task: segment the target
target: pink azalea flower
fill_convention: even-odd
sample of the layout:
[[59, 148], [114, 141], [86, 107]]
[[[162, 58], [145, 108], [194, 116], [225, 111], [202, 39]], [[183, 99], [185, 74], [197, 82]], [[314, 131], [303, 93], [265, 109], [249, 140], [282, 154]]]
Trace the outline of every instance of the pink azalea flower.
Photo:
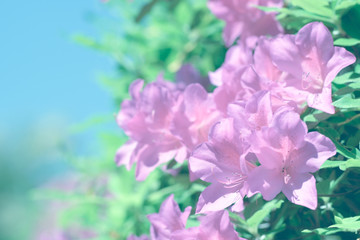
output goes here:
[[213, 126], [209, 134], [209, 138], [208, 142], [204, 143], [195, 149], [189, 160], [189, 166], [190, 176], [192, 180], [198, 178], [211, 183], [201, 194], [198, 202], [196, 212], [201, 213], [221, 210], [233, 204], [232, 211], [241, 211], [243, 208], [242, 198], [247, 192], [247, 185], [246, 183], [247, 173], [255, 166], [247, 161], [245, 157], [247, 152], [247, 147], [243, 143], [240, 135], [234, 130], [233, 118], [228, 118], [222, 120]]
[[239, 100], [246, 100], [250, 98], [253, 94], [259, 90], [259, 86], [258, 85], [259, 81], [259, 77], [254, 70], [252, 66], [245, 66], [239, 68], [225, 79], [226, 79], [221, 86], [217, 87], [214, 91], [214, 100], [216, 104], [219, 111], [226, 113], [228, 105], [233, 102]]
[[208, 7], [216, 17], [225, 21], [225, 27], [223, 32], [223, 36], [226, 46], [229, 46], [241, 35], [241, 41], [246, 42], [250, 47], [254, 47], [258, 36], [267, 35], [275, 35], [283, 31], [281, 26], [277, 21], [275, 17], [275, 13], [266, 13], [254, 7], [256, 5], [271, 7], [282, 7], [282, 0], [208, 0]]
[[235, 230], [233, 225], [230, 220], [228, 212], [223, 210], [223, 211], [214, 212], [207, 215], [199, 217], [200, 222], [200, 226], [187, 229], [181, 231], [177, 231], [172, 234], [172, 240], [194, 240], [192, 239], [201, 240], [239, 240], [245, 238], [240, 238]]
[[174, 200], [174, 196], [170, 195], [162, 204], [158, 213], [148, 215], [148, 218], [151, 223], [151, 238], [154, 240], [167, 240], [171, 239], [171, 234], [176, 231], [180, 230], [184, 230], [186, 225], [187, 220], [191, 211], [191, 207], [187, 207], [182, 213], [178, 205]]
[[254, 94], [248, 101], [238, 101], [233, 103], [229, 105], [228, 110], [228, 115], [234, 119], [236, 129], [243, 137], [250, 136], [253, 132], [269, 125], [272, 119], [273, 115], [273, 111], [271, 97], [270, 92], [266, 91], [259, 91]]
[[216, 86], [220, 86], [227, 81], [227, 79], [233, 75], [239, 68], [252, 64], [253, 60], [252, 53], [251, 49], [249, 48], [244, 44], [240, 42], [236, 45], [235, 45], [228, 49], [226, 53], [225, 60], [221, 67], [214, 72], [210, 72], [209, 75], [210, 80], [212, 84]]
[[117, 116], [117, 122], [124, 131], [131, 139], [117, 151], [116, 159], [117, 165], [126, 165], [128, 170], [133, 163], [137, 162], [136, 171], [136, 180], [144, 180], [150, 172], [158, 166], [174, 158], [181, 163], [186, 158], [186, 149], [177, 137], [170, 132], [170, 127], [173, 117], [173, 108], [176, 103], [179, 92], [169, 88], [172, 87], [170, 82], [167, 84], [161, 81], [157, 81], [149, 84], [141, 91], [143, 84], [143, 80], [137, 80], [130, 85], [130, 92], [132, 99], [123, 101], [120, 112]]
[[217, 110], [211, 94], [208, 94], [204, 88], [199, 84], [189, 84], [184, 91], [181, 97], [179, 98], [181, 103], [179, 105], [176, 109], [172, 127], [172, 133], [180, 138], [183, 144], [187, 147], [189, 154], [193, 151], [196, 146], [206, 141], [207, 142], [209, 130], [213, 124], [219, 120], [222, 114]]
[[307, 133], [307, 129], [306, 124], [302, 121], [297, 113], [287, 109], [279, 109], [275, 114], [273, 119], [269, 127], [263, 129], [255, 134], [252, 140], [252, 150], [256, 155], [261, 165], [257, 167], [249, 173], [247, 180], [249, 185], [249, 197], [255, 193], [260, 192], [265, 200], [272, 200], [278, 193], [283, 192], [288, 199], [293, 203], [307, 207], [311, 209], [316, 209], [317, 205], [317, 194], [315, 182], [315, 178], [310, 174], [318, 170], [327, 159], [336, 154], [336, 149], [331, 140], [317, 132], [313, 132]]
[[282, 99], [295, 101], [300, 105], [307, 102], [308, 106], [318, 109], [331, 114], [335, 112], [332, 102], [331, 93], [331, 83], [340, 70], [355, 62], [355, 57], [343, 48], [333, 46], [333, 40], [330, 32], [322, 23], [318, 22], [306, 24], [296, 35], [287, 35], [273, 39], [269, 45], [271, 57], [272, 61], [279, 70], [288, 74], [285, 80], [286, 85], [283, 89]]

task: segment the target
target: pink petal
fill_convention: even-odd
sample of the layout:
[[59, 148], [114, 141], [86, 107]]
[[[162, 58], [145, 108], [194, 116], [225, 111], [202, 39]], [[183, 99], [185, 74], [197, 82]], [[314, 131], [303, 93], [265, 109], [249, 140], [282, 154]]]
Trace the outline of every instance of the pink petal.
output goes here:
[[320, 166], [328, 159], [336, 154], [336, 148], [334, 144], [330, 139], [323, 135], [317, 132], [311, 132], [309, 133], [308, 133], [305, 139], [306, 141], [311, 143], [315, 147], [317, 152], [317, 156], [313, 158], [308, 159], [305, 164], [306, 164], [307, 168], [307, 172], [314, 172], [318, 170], [319, 170]]
[[259, 166], [252, 171], [249, 175], [247, 180], [249, 187], [250, 195], [260, 192], [265, 200], [269, 201], [276, 197], [276, 195], [280, 193], [284, 185], [283, 175], [280, 169], [268, 169], [263, 166]]
[[242, 197], [239, 192], [239, 187], [227, 188], [222, 184], [217, 183], [213, 183], [209, 186], [200, 194], [199, 199], [197, 204], [196, 213], [201, 213], [217, 211], [221, 210], [226, 208], [235, 202], [242, 201]]
[[301, 174], [292, 174], [290, 179], [288, 183], [284, 185], [283, 190], [282, 190], [286, 197], [292, 202], [298, 205], [301, 205], [309, 208], [313, 210], [317, 209], [317, 197], [316, 180], [311, 174], [307, 173]]
[[223, 34], [223, 38], [227, 47], [231, 46], [239, 35], [241, 34], [243, 28], [243, 24], [244, 23], [235, 21], [236, 22], [227, 22], [224, 29]]
[[116, 153], [115, 160], [118, 166], [123, 165], [125, 165], [128, 171], [129, 170], [130, 170], [132, 165], [134, 162], [133, 154], [134, 156], [135, 154], [134, 152], [137, 145], [137, 142], [135, 142], [130, 140], [128, 141], [120, 147]]
[[258, 159], [261, 164], [262, 165], [268, 169], [280, 169], [283, 164], [284, 157], [282, 153], [277, 151], [270, 147], [262, 147], [258, 150], [260, 151], [256, 153], [256, 155]]
[[274, 117], [273, 121], [271, 125], [274, 128], [278, 130], [278, 133], [285, 137], [285, 136], [289, 138], [293, 144], [297, 147], [300, 147], [304, 140], [305, 136], [307, 133], [307, 127], [305, 123], [301, 120], [299, 114], [291, 110], [287, 110], [283, 111], [277, 111]]
[[241, 239], [238, 235], [234, 228], [233, 224], [231, 223], [229, 215], [227, 211], [220, 211], [214, 212], [209, 214], [205, 216], [199, 217], [201, 223], [199, 227], [200, 229], [197, 239], [204, 240], [237, 240]]

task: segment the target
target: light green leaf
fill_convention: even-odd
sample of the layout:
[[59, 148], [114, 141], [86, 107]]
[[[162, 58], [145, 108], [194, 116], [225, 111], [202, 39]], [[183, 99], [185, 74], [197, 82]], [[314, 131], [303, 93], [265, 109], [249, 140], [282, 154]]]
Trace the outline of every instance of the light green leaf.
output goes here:
[[351, 94], [346, 94], [348, 95], [343, 95], [345, 96], [341, 98], [334, 102], [333, 103], [334, 106], [340, 108], [354, 108], [358, 110], [360, 110], [360, 99], [356, 99], [352, 98]]
[[351, 158], [353, 159], [349, 159], [346, 161], [331, 161], [327, 160], [320, 168], [321, 169], [330, 168], [334, 168], [338, 167], [343, 171], [344, 171], [349, 168], [356, 167], [360, 167], [360, 159], [355, 159]]
[[335, 223], [337, 224], [341, 224], [342, 222], [342, 218], [338, 217], [339, 216], [334, 216]]
[[284, 201], [282, 200], [274, 200], [265, 204], [261, 209], [256, 212], [248, 219], [247, 220], [247, 224], [252, 227], [257, 228], [258, 226], [271, 212], [272, 211], [281, 207], [281, 206]]
[[266, 12], [276, 12], [291, 16], [303, 18], [317, 21], [321, 21], [327, 23], [333, 24], [333, 19], [325, 16], [321, 16], [317, 14], [300, 9], [296, 9], [278, 8], [270, 7], [256, 6], [257, 8]]
[[328, 160], [324, 162], [325, 163], [321, 165], [320, 169], [330, 168], [334, 168], [339, 167], [345, 162], [343, 161], [332, 161]]
[[338, 219], [336, 222], [338, 223], [330, 226], [328, 227], [330, 228], [337, 228], [341, 230], [341, 231], [356, 232], [360, 230], [360, 220], [359, 222], [360, 216], [356, 216], [354, 217], [344, 218], [342, 219], [338, 218]]
[[360, 159], [349, 159], [339, 166], [340, 169], [344, 171], [348, 168], [355, 167], [360, 167]]
[[322, 228], [318, 228], [316, 229], [311, 230], [307, 229], [303, 230], [302, 233], [315, 233], [319, 235], [329, 235], [333, 234], [337, 232], [338, 232], [342, 231], [338, 229], [332, 229]]
[[334, 45], [339, 46], [352, 46], [356, 45], [360, 43], [360, 40], [359, 39], [351, 38], [340, 38], [334, 41]]
[[[355, 82], [360, 81], [360, 78], [356, 77], [353, 77], [351, 76], [355, 74], [352, 72], [348, 72], [346, 73], [345, 73], [336, 77], [333, 81], [333, 83], [340, 84], [346, 84], [350, 82]], [[358, 67], [355, 67], [355, 71], [356, 69]], [[360, 71], [360, 66], [359, 69]], [[355, 75], [357, 75], [356, 73]]]
[[359, 90], [360, 88], [360, 81], [356, 81], [358, 82], [354, 82], [350, 84], [349, 83], [349, 87], [354, 88], [352, 89]]
[[333, 12], [330, 8], [329, 3], [327, 0], [315, 0], [317, 1], [311, 0], [292, 0], [291, 3], [295, 6], [299, 7], [309, 12], [317, 14], [323, 16], [329, 17], [333, 17], [334, 13]]
[[342, 11], [348, 9], [352, 7], [358, 3], [358, 1], [353, 1], [349, 0], [351, 1], [347, 0], [349, 1], [343, 1], [339, 4], [336, 5], [335, 10], [338, 11]]

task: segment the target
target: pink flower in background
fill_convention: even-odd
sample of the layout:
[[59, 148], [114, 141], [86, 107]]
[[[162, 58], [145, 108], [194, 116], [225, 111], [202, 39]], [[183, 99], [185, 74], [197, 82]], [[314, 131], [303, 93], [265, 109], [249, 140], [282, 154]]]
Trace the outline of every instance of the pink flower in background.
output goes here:
[[192, 180], [199, 178], [204, 181], [212, 183], [200, 194], [196, 212], [201, 213], [221, 210], [233, 204], [232, 211], [241, 211], [243, 207], [242, 199], [247, 192], [247, 183], [246, 185], [247, 173], [255, 166], [245, 159], [246, 153], [248, 146], [244, 144], [239, 133], [234, 130], [233, 119], [228, 118], [222, 120], [213, 126], [209, 134], [209, 138], [208, 142], [204, 143], [195, 149], [189, 160], [189, 166], [190, 176]]
[[211, 213], [205, 216], [197, 217], [200, 221], [200, 226], [187, 229], [173, 233], [171, 240], [195, 240], [193, 239], [200, 240], [240, 240], [245, 238], [240, 238], [235, 230], [233, 225], [230, 220], [228, 212], [223, 210], [224, 211], [219, 211]]
[[330, 139], [316, 132], [307, 133], [307, 129], [306, 125], [300, 118], [298, 114], [290, 110], [279, 109], [268, 128], [264, 128], [255, 134], [252, 140], [252, 150], [256, 155], [261, 165], [252, 170], [247, 179], [249, 186], [249, 197], [255, 193], [260, 192], [265, 200], [272, 200], [278, 193], [283, 192], [288, 199], [293, 203], [307, 207], [311, 209], [316, 209], [317, 205], [317, 195], [315, 179], [310, 173], [317, 171], [320, 167], [327, 159], [336, 154], [336, 148]]
[[355, 62], [355, 56], [343, 48], [333, 46], [333, 40], [330, 32], [322, 23], [318, 22], [306, 24], [296, 35], [287, 35], [278, 37], [272, 40], [269, 46], [271, 50], [270, 54], [273, 62], [279, 70], [288, 73], [288, 75], [285, 80], [285, 84], [283, 98], [289, 99], [295, 101], [299, 104], [307, 102], [308, 106], [333, 114], [335, 111], [332, 105], [331, 90], [331, 83], [340, 70]]
[[190, 64], [185, 64], [181, 66], [181, 67], [177, 72], [175, 77], [176, 85], [178, 89], [184, 89], [189, 85], [193, 83], [197, 83], [199, 84], [206, 89], [209, 87], [210, 83], [209, 79], [210, 78], [201, 76], [199, 72]]
[[159, 212], [160, 213], [156, 213], [148, 215], [148, 218], [151, 223], [151, 240], [167, 240], [171, 239], [171, 234], [176, 231], [180, 230], [184, 230], [186, 225], [187, 220], [191, 211], [191, 207], [187, 207], [182, 213], [178, 205], [174, 200], [174, 195], [170, 195], [161, 205]]
[[264, 12], [254, 7], [255, 5], [271, 7], [281, 7], [283, 0], [208, 0], [208, 7], [216, 17], [225, 21], [225, 27], [223, 33], [223, 37], [226, 46], [231, 46], [238, 36], [241, 41], [246, 43], [249, 47], [254, 47], [259, 36], [266, 35], [275, 35], [282, 32], [283, 30], [281, 26], [277, 21], [275, 17], [275, 13]]
[[142, 235], [139, 237], [134, 235], [130, 235], [127, 239], [128, 240], [150, 240], [150, 238], [146, 235]]
[[186, 149], [177, 137], [170, 132], [170, 125], [174, 116], [173, 108], [176, 103], [179, 92], [171, 89], [170, 81], [167, 85], [161, 81], [157, 81], [149, 84], [142, 90], [143, 84], [143, 80], [137, 80], [130, 85], [130, 92], [132, 99], [123, 101], [120, 112], [117, 116], [117, 121], [124, 131], [131, 139], [118, 150], [116, 157], [116, 161], [118, 165], [126, 165], [128, 170], [133, 163], [137, 162], [136, 171], [136, 180], [144, 180], [150, 172], [158, 166], [175, 158], [177, 161], [182, 162], [186, 156]]

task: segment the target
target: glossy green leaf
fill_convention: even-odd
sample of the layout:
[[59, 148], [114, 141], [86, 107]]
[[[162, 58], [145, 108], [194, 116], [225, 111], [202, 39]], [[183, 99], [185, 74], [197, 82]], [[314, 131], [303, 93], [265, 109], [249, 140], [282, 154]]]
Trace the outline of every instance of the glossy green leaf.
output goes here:
[[359, 39], [351, 38], [339, 38], [334, 41], [334, 45], [339, 46], [345, 46], [343, 47], [358, 45], [356, 44], [360, 44], [360, 40]]
[[274, 210], [280, 208], [284, 201], [282, 200], [274, 200], [265, 204], [261, 209], [256, 212], [246, 221], [248, 225], [252, 227], [257, 228], [260, 223]]
[[332, 9], [330, 9], [329, 1], [325, 0], [315, 0], [317, 1], [311, 0], [292, 0], [291, 3], [295, 6], [299, 7], [311, 13], [314, 13], [322, 16], [333, 17], [334, 13], [333, 13]]
[[360, 20], [360, 4], [356, 4], [358, 5], [355, 5], [344, 14], [341, 18], [341, 25], [342, 29], [346, 32], [346, 34], [353, 38], [358, 39], [360, 39], [360, 30], [359, 26]]
[[347, 108], [345, 109], [351, 108], [355, 108], [356, 110], [360, 110], [360, 99], [355, 99], [350, 95], [352, 94], [346, 94], [348, 95], [343, 95], [345, 96], [341, 98], [334, 102], [333, 103], [334, 106], [340, 108]]
[[341, 231], [358, 232], [360, 229], [360, 216], [354, 216], [356, 217], [352, 217], [340, 219], [336, 220], [337, 224], [335, 224], [328, 227], [330, 228], [337, 228], [341, 230]]

